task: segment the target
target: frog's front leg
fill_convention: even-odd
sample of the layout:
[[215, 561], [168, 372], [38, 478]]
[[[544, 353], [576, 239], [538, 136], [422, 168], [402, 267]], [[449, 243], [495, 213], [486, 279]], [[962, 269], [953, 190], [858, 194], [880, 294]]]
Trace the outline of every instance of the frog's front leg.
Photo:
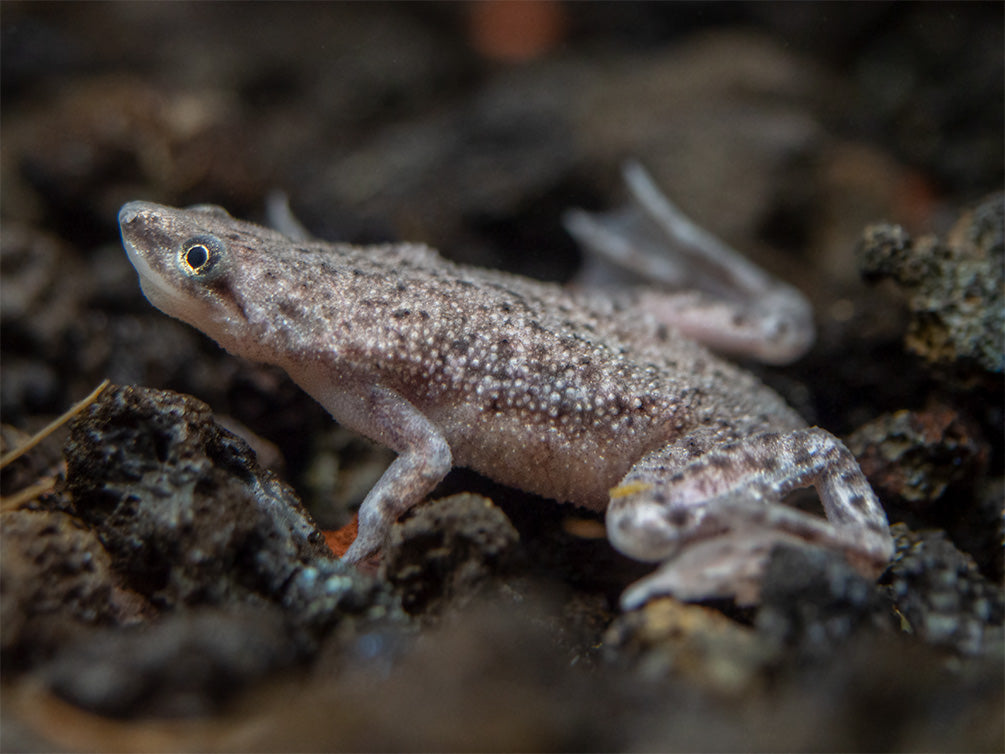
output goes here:
[[[781, 542], [813, 544], [842, 551], [853, 566], [874, 578], [886, 564], [893, 550], [886, 516], [850, 451], [836, 437], [817, 427], [784, 433], [766, 433], [711, 449], [696, 460], [683, 461], [679, 448], [672, 446], [653, 452], [638, 462], [612, 492], [607, 514], [608, 537], [617, 549], [638, 560], [665, 561], [661, 568], [626, 591], [621, 601], [626, 609], [640, 605], [651, 596], [670, 593], [684, 600], [733, 596], [744, 602], [755, 602], [761, 572], [772, 547]], [[826, 514], [827, 520], [782, 504], [783, 497], [797, 488], [815, 486]]]
[[378, 385], [362, 389], [347, 409], [344, 391], [319, 399], [336, 418], [399, 454], [367, 495], [359, 508], [357, 538], [342, 557], [347, 563], [361, 562], [381, 548], [392, 525], [402, 514], [422, 500], [450, 470], [453, 461], [449, 445], [440, 430], [412, 404], [395, 391]]
[[772, 363], [789, 363], [806, 352], [814, 340], [811, 305], [799, 291], [765, 272], [722, 241], [695, 224], [664, 196], [643, 168], [631, 162], [622, 171], [633, 203], [615, 212], [593, 214], [576, 210], [565, 214], [565, 225], [587, 254], [587, 265], [579, 283], [584, 288], [623, 286], [623, 306], [645, 311], [664, 323], [715, 350]]

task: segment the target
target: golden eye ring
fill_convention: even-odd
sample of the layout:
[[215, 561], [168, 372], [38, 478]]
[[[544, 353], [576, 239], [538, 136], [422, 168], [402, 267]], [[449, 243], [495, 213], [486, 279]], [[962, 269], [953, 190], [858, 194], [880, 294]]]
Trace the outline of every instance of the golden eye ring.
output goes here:
[[177, 259], [178, 268], [187, 276], [201, 280], [207, 280], [214, 276], [220, 271], [225, 251], [223, 244], [213, 236], [204, 235], [191, 238], [187, 240], [180, 246]]

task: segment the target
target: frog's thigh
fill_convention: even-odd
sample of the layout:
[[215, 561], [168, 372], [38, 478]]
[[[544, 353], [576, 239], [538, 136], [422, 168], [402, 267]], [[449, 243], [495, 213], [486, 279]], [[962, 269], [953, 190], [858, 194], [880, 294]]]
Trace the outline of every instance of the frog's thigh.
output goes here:
[[[615, 547], [637, 560], [657, 561], [673, 556], [698, 541], [753, 532], [777, 532], [779, 540], [793, 538], [842, 550], [863, 570], [877, 570], [886, 564], [893, 546], [884, 512], [851, 453], [838, 439], [820, 428], [808, 428], [785, 433], [766, 433], [711, 449], [695, 460], [681, 461], [680, 448], [670, 447], [651, 453], [634, 466], [612, 493], [607, 513], [608, 536]], [[828, 520], [782, 505], [781, 499], [794, 489], [815, 486]]]

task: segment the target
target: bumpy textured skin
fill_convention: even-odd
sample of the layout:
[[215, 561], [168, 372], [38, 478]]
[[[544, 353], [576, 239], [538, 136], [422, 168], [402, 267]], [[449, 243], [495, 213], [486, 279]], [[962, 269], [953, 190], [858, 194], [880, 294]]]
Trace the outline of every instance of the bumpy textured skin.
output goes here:
[[[359, 536], [345, 557], [356, 562], [377, 551], [397, 516], [422, 499], [453, 465], [468, 466], [504, 484], [607, 512], [609, 537], [617, 548], [638, 559], [667, 561], [661, 572], [632, 588], [628, 606], [667, 590], [686, 598], [736, 595], [753, 602], [759, 570], [773, 542], [798, 540], [840, 549], [862, 570], [873, 574], [885, 564], [892, 549], [885, 515], [850, 453], [836, 438], [819, 428], [807, 428], [799, 416], [759, 380], [679, 334], [671, 319], [632, 308], [655, 298], [652, 290], [606, 298], [508, 274], [453, 264], [422, 245], [401, 244], [367, 247], [298, 240], [237, 219], [214, 207], [179, 209], [133, 201], [119, 212], [123, 243], [149, 300], [163, 311], [201, 329], [234, 354], [280, 366], [339, 421], [400, 454], [360, 507]], [[829, 520], [801, 513], [778, 502], [790, 489], [812, 485], [819, 491]]]

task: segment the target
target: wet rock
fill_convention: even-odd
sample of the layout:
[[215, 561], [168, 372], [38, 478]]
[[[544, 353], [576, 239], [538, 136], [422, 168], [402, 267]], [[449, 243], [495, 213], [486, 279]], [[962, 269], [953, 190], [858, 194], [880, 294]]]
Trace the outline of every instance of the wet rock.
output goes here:
[[148, 611], [141, 597], [124, 589], [108, 555], [95, 535], [75, 519], [61, 512], [20, 510], [4, 513], [0, 519], [0, 649], [3, 666], [6, 672], [25, 670], [43, 660], [87, 627], [126, 624], [140, 620]]
[[913, 316], [905, 341], [908, 348], [932, 363], [944, 366], [963, 362], [958, 366], [1000, 374], [1005, 368], [1005, 244], [1003, 238], [1005, 219], [1005, 194], [993, 194], [961, 217], [944, 241], [932, 236], [924, 236], [914, 241], [900, 225], [880, 224], [867, 227], [859, 249], [860, 270], [868, 279], [890, 277], [898, 282], [908, 296], [908, 305]]
[[91, 712], [114, 717], [152, 716], [181, 717], [219, 713], [222, 705], [252, 682], [304, 659], [302, 648], [289, 639], [287, 624], [279, 608], [264, 606], [224, 610], [209, 608], [190, 610], [165, 617], [156, 623], [124, 629], [114, 628], [82, 635], [39, 671], [40, 678], [59, 696]]
[[757, 630], [772, 642], [788, 648], [790, 657], [818, 660], [832, 657], [840, 647], [861, 631], [893, 624], [888, 609], [873, 583], [854, 570], [841, 555], [818, 548], [779, 546], [773, 551], [766, 567], [761, 592], [762, 602], [756, 618]]
[[971, 557], [959, 551], [942, 532], [936, 530], [913, 532], [900, 523], [891, 527], [895, 537], [896, 550], [890, 566], [881, 581], [903, 620], [903, 629], [918, 636], [922, 641], [966, 655], [990, 654], [1002, 657], [1004, 636], [1002, 627], [1005, 602], [1002, 587], [989, 581], [981, 575]]
[[143, 591], [165, 607], [181, 603], [215, 602], [242, 593], [272, 595], [288, 580], [297, 566], [324, 554], [324, 544], [289, 489], [273, 476], [259, 471], [247, 444], [213, 424], [209, 407], [196, 400], [173, 393], [126, 387], [108, 389], [74, 424], [66, 448], [68, 489], [78, 514], [97, 530], [117, 565]]
[[289, 613], [289, 622], [307, 627], [328, 627], [346, 612], [382, 618], [394, 611], [395, 601], [388, 592], [331, 557], [323, 537], [290, 489], [269, 472], [260, 468], [246, 443], [213, 423], [209, 408], [197, 400], [171, 392], [129, 387], [110, 387], [74, 422], [66, 448], [67, 488], [77, 513], [97, 531], [115, 566], [134, 589], [162, 608], [195, 605], [253, 604], [270, 603], [310, 608], [305, 614]]
[[487, 498], [470, 494], [460, 494], [429, 503], [415, 510], [411, 516], [394, 527], [382, 566], [382, 575], [401, 592], [404, 609], [414, 614], [439, 610], [449, 603], [468, 600], [486, 583], [506, 572], [513, 564], [519, 537], [506, 515]]

